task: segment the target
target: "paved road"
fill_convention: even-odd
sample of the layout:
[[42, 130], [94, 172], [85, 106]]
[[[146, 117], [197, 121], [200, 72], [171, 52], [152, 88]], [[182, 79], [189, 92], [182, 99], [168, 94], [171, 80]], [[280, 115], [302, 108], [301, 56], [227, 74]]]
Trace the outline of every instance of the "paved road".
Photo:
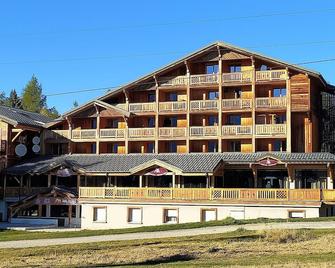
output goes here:
[[80, 237], [47, 239], [29, 240], [14, 241], [0, 242], [0, 248], [16, 248], [39, 247], [70, 244], [85, 243], [128, 240], [147, 239], [162, 238], [175, 237], [190, 236], [210, 234], [215, 234], [229, 232], [237, 230], [239, 228], [243, 228], [249, 230], [281, 229], [302, 229], [306, 228], [313, 229], [318, 229], [335, 228], [335, 221], [331, 221], [327, 222], [296, 222], [278, 223], [256, 224], [221, 226], [197, 228], [193, 229], [173, 230], [166, 231], [146, 232], [123, 234], [121, 234]]

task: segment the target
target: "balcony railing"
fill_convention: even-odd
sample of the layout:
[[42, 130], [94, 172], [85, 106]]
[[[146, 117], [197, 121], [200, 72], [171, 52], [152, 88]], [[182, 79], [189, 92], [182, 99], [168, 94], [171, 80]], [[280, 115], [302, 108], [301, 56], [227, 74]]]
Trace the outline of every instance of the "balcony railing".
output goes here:
[[230, 189], [202, 188], [139, 188], [99, 187], [80, 187], [79, 192], [79, 198], [95, 198], [118, 199], [130, 199], [135, 200], [139, 199], [160, 200], [182, 200], [193, 201], [191, 200], [204, 201], [225, 201], [248, 202], [252, 201], [259, 202], [303, 202], [308, 201], [321, 202], [321, 194], [320, 189], [275, 189], [249, 188], [238, 189], [234, 188]]
[[124, 129], [118, 129], [114, 128], [116, 129], [100, 129], [100, 138], [124, 138], [125, 136], [126, 130]]
[[154, 102], [150, 102], [148, 103], [129, 103], [129, 112], [155, 112], [156, 110], [156, 103]]
[[159, 111], [162, 112], [169, 112], [182, 111], [186, 111], [187, 107], [187, 102], [185, 101], [173, 101], [171, 102], [160, 102], [159, 105]]
[[253, 78], [253, 72], [252, 70], [248, 70], [246, 71], [239, 72], [223, 73], [222, 76], [222, 82], [225, 83], [248, 83], [252, 82]]
[[190, 101], [190, 110], [193, 111], [210, 110], [214, 110], [218, 109], [218, 100], [193, 100], [195, 101]]
[[164, 77], [160, 78], [159, 85], [162, 86], [170, 87], [177, 86], [183, 86], [187, 85], [188, 78], [186, 77], [188, 76], [179, 76], [175, 77]]
[[61, 140], [66, 139], [70, 139], [70, 131], [68, 130], [46, 130], [45, 135], [45, 139]]
[[129, 138], [154, 138], [155, 136], [155, 128], [130, 128], [128, 131], [129, 134], [128, 135]]
[[235, 110], [248, 109], [252, 108], [252, 100], [250, 99], [226, 99], [222, 100], [222, 110]]
[[230, 136], [247, 135], [251, 135], [252, 133], [252, 126], [248, 126], [237, 125], [233, 126], [223, 126], [222, 129], [222, 136]]
[[195, 137], [202, 137], [213, 136], [217, 136], [218, 134], [218, 127], [216, 126], [206, 126], [202, 127], [194, 126], [195, 127], [190, 127], [190, 136]]
[[186, 128], [180, 127], [164, 127], [159, 129], [159, 137], [162, 138], [171, 138], [186, 137]]
[[[6, 187], [5, 190], [5, 196], [8, 197], [20, 197], [29, 195], [34, 194], [45, 191], [50, 188], [46, 187], [29, 187], [31, 188], [25, 187]], [[4, 189], [0, 189], [2, 192], [3, 190]]]
[[97, 130], [95, 129], [81, 129], [79, 130], [72, 130], [72, 139], [96, 139], [97, 137]]
[[286, 133], [286, 124], [257, 124], [256, 127], [256, 135], [285, 135]]
[[218, 79], [218, 74], [201, 74], [199, 75], [191, 75], [190, 78], [190, 85], [204, 85], [217, 84], [219, 80]]
[[285, 70], [267, 70], [265, 71], [256, 71], [256, 81], [275, 81], [286, 80], [288, 76], [287, 75], [287, 71]]
[[119, 104], [114, 104], [115, 107], [122, 109], [126, 111], [128, 111], [128, 107], [127, 103], [117, 103]]
[[285, 97], [272, 97], [270, 98], [256, 98], [256, 108], [285, 108], [287, 104], [287, 98]]

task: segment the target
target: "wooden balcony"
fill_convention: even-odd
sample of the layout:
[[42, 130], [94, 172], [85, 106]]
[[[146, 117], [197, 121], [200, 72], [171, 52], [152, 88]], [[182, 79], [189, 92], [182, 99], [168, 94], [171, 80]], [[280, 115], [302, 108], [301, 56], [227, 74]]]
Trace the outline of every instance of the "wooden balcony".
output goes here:
[[239, 125], [235, 125], [233, 126], [222, 126], [222, 136], [240, 136], [251, 135], [252, 133], [252, 126], [245, 126]]
[[149, 102], [147, 103], [129, 103], [129, 112], [137, 113], [148, 112], [155, 112], [156, 110], [156, 103], [154, 102]]
[[164, 128], [159, 128], [159, 137], [162, 138], [179, 138], [186, 137], [187, 129], [183, 127], [162, 127]]
[[155, 128], [129, 128], [128, 131], [128, 137], [132, 139], [151, 139], [155, 137]]
[[253, 79], [253, 70], [249, 70], [240, 72], [222, 73], [222, 83], [226, 84], [233, 83], [251, 83]]
[[256, 124], [256, 135], [272, 136], [279, 135], [286, 135], [286, 124]]
[[198, 75], [191, 75], [190, 78], [190, 85], [193, 86], [210, 85], [214, 84], [218, 84], [219, 80], [219, 78], [218, 74], [200, 74]]
[[113, 129], [100, 129], [100, 138], [125, 138], [126, 131], [125, 129], [121, 129], [113, 128], [115, 129], [111, 128]]
[[79, 198], [83, 199], [87, 198], [100, 199], [155, 200], [198, 201], [214, 201], [243, 203], [244, 202], [262, 202], [274, 203], [297, 202], [321, 202], [321, 193], [320, 189], [275, 189], [249, 188], [227, 188], [223, 189], [215, 188], [134, 188], [104, 187], [80, 187], [79, 192]]
[[[6, 187], [5, 190], [5, 196], [8, 197], [23, 197], [29, 195], [38, 193], [46, 190], [50, 188], [46, 187], [29, 187], [31, 188], [25, 187]], [[2, 192], [3, 190], [3, 188], [0, 189]]]
[[218, 100], [192, 100], [194, 101], [190, 101], [190, 110], [192, 111], [196, 111], [213, 110], [217, 110], [218, 108]]
[[190, 127], [190, 136], [193, 137], [216, 137], [218, 134], [218, 126], [192, 126], [194, 127]]
[[124, 109], [122, 110], [128, 111], [128, 104], [126, 103], [117, 103], [119, 104], [115, 104], [115, 108], [116, 107], [120, 109]]
[[222, 110], [225, 111], [238, 110], [251, 109], [252, 107], [252, 100], [250, 99], [225, 99], [223, 100], [222, 101]]
[[72, 139], [75, 140], [81, 140], [96, 139], [98, 134], [96, 129], [82, 129], [78, 130], [72, 130]]
[[260, 71], [256, 71], [256, 81], [260, 82], [269, 81], [282, 81], [287, 79], [288, 77], [287, 71], [284, 69], [280, 70], [272, 70]]
[[68, 130], [46, 130], [45, 133], [45, 139], [59, 140], [70, 139], [70, 131]]
[[185, 74], [184, 76], [168, 77], [161, 77], [159, 82], [159, 86], [164, 87], [175, 87], [186, 86], [188, 83], [188, 78]]
[[172, 102], [160, 102], [159, 105], [159, 112], [171, 112], [186, 111], [187, 109], [187, 102], [185, 101], [174, 101]]
[[287, 102], [287, 98], [285, 97], [273, 97], [269, 98], [256, 98], [256, 108], [276, 109], [281, 109], [285, 108], [286, 109]]

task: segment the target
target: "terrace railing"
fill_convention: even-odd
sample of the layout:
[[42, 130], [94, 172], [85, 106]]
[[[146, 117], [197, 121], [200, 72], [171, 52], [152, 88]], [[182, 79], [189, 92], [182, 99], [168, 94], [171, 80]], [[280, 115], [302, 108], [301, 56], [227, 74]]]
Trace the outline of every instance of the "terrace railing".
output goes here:
[[190, 110], [193, 111], [210, 110], [214, 110], [218, 109], [218, 100], [192, 100], [194, 101], [190, 101]]
[[251, 109], [252, 107], [252, 100], [250, 99], [223, 99], [222, 102], [222, 110], [234, 110]]
[[190, 85], [203, 85], [218, 84], [219, 80], [217, 79], [219, 78], [218, 74], [201, 74], [197, 75], [191, 75], [190, 78]]
[[248, 70], [239, 72], [223, 73], [222, 76], [222, 82], [225, 83], [248, 83], [252, 82], [253, 78], [253, 70]]
[[202, 137], [213, 136], [217, 136], [218, 134], [218, 127], [216, 126], [196, 126], [192, 126], [194, 127], [190, 127], [190, 136], [195, 137]]
[[164, 128], [159, 128], [159, 137], [162, 138], [171, 138], [186, 137], [186, 128], [182, 127], [162, 127]]
[[248, 202], [252, 201], [259, 202], [269, 202], [280, 201], [278, 202], [293, 201], [295, 202], [300, 201], [321, 201], [321, 193], [319, 189], [263, 189], [259, 188], [249, 189], [245, 188], [241, 189], [235, 188], [228, 189], [210, 188], [135, 188], [104, 187], [80, 187], [79, 192], [80, 198], [125, 199], [139, 199], [160, 200], [164, 199], [171, 200], [203, 200], [207, 201], [211, 200], [220, 201], [244, 201]]
[[46, 130], [45, 135], [45, 139], [61, 140], [66, 139], [70, 139], [70, 131], [68, 130]]
[[187, 109], [187, 102], [185, 101], [172, 101], [170, 102], [160, 102], [159, 105], [159, 111], [162, 112], [169, 112], [182, 111], [186, 111]]
[[234, 126], [222, 126], [222, 136], [230, 136], [247, 135], [251, 135], [252, 133], [252, 126], [248, 126], [236, 125]]
[[272, 97], [270, 98], [256, 98], [256, 108], [286, 108], [287, 102], [287, 98], [285, 97]]
[[114, 128], [116, 129], [100, 129], [100, 138], [124, 138], [125, 136], [126, 130], [124, 129], [118, 129]]
[[128, 131], [128, 137], [131, 138], [154, 138], [155, 136], [155, 128], [129, 128]]
[[159, 83], [160, 86], [167, 87], [179, 86], [183, 86], [187, 85], [188, 77], [186, 76], [178, 76], [174, 77], [161, 77]]
[[149, 102], [147, 103], [129, 103], [129, 112], [155, 112], [156, 110], [156, 103], [154, 102]]
[[96, 139], [97, 137], [97, 130], [95, 129], [81, 129], [79, 130], [72, 130], [72, 139]]
[[256, 135], [285, 135], [286, 133], [286, 124], [256, 124]]
[[256, 71], [256, 81], [271, 81], [286, 80], [288, 76], [287, 75], [287, 71], [285, 70], [267, 70], [265, 71]]

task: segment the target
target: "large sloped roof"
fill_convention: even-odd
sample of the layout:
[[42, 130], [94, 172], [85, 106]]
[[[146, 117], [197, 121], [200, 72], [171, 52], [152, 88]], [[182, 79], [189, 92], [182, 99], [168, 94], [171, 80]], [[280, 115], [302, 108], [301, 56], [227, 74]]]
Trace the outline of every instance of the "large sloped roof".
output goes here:
[[175, 167], [185, 173], [211, 173], [221, 162], [229, 164], [244, 164], [255, 163], [261, 159], [268, 157], [276, 158], [283, 163], [294, 164], [322, 164], [335, 164], [335, 155], [328, 153], [296, 153], [274, 152], [259, 152], [255, 153], [200, 153], [180, 154], [176, 153], [162, 154], [137, 154], [119, 155], [115, 154], [105, 155], [96, 155], [78, 154], [59, 156], [44, 156], [20, 163], [7, 169], [7, 173], [12, 175], [41, 174], [61, 166], [67, 166], [79, 171], [81, 173], [122, 173], [129, 174], [131, 169], [135, 168], [150, 161], [157, 160]]
[[41, 128], [46, 123], [48, 123], [52, 121], [52, 119], [41, 114], [22, 110], [23, 109], [12, 108], [4, 106], [0, 106], [0, 119], [4, 120], [6, 122], [15, 126], [18, 125], [24, 125]]
[[[289, 63], [285, 61], [266, 56], [260, 53], [256, 52], [246, 49], [221, 41], [217, 41], [206, 46], [177, 60], [154, 71], [148, 74], [138, 78], [116, 89], [112, 90], [94, 100], [101, 100], [102, 101], [111, 96], [118, 93], [122, 92], [123, 90], [135, 85], [140, 84], [154, 76], [158, 76], [163, 73], [175, 67], [200, 55], [205, 52], [215, 48], [222, 49], [228, 49], [245, 55], [250, 56], [268, 61], [278, 65], [279, 66], [284, 66], [300, 72], [306, 73], [310, 75], [319, 79], [327, 87], [331, 88], [331, 85], [328, 85], [322, 75], [318, 72], [298, 65]], [[65, 116], [74, 113], [92, 104], [95, 101], [93, 100], [86, 103], [67, 112], [62, 116]]]

